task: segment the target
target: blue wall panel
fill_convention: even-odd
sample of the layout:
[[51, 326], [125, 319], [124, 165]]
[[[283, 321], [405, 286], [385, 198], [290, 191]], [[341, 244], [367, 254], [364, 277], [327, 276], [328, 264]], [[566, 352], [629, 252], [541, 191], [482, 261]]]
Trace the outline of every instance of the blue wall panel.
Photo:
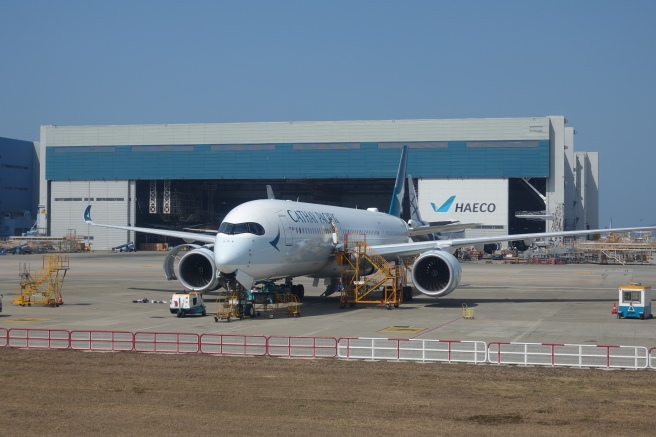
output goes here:
[[[46, 153], [46, 180], [200, 179], [224, 179], [284, 178], [291, 179], [314, 178], [395, 178], [401, 148], [379, 147], [378, 143], [348, 143], [342, 147], [338, 144], [321, 144], [307, 145], [277, 144], [264, 147], [250, 146], [220, 146], [213, 149], [212, 145], [174, 146], [180, 149], [174, 150], [167, 146], [115, 146], [109, 151], [99, 151], [100, 147], [48, 147]], [[549, 177], [549, 140], [541, 140], [528, 147], [503, 147], [498, 144], [487, 147], [480, 141], [470, 148], [465, 141], [448, 142], [448, 147], [429, 148], [419, 147], [410, 149], [408, 160], [408, 173], [417, 178], [488, 178], [511, 177]]]
[[33, 202], [33, 195], [34, 191], [33, 180], [33, 174], [35, 170], [33, 164], [35, 157], [34, 143], [27, 141], [23, 141], [0, 137], [0, 212], [15, 213], [25, 211], [36, 212], [36, 206]]

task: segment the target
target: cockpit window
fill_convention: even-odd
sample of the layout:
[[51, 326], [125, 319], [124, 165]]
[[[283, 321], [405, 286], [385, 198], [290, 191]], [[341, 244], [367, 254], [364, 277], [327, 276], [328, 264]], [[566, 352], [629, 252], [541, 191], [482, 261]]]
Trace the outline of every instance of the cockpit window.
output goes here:
[[265, 231], [263, 227], [259, 224], [258, 223], [250, 222], [248, 225], [249, 232], [254, 234], [257, 235], [264, 235]]
[[242, 223], [232, 224], [234, 223], [223, 222], [220, 226], [218, 232], [221, 233], [231, 235], [250, 233], [256, 235], [264, 235], [265, 231], [261, 224], [252, 222]]

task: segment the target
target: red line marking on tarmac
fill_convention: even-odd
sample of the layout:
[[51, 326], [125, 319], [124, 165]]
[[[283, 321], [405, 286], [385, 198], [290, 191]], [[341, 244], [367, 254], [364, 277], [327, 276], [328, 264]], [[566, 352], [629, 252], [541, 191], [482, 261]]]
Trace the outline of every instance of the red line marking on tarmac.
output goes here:
[[421, 333], [414, 337], [411, 337], [411, 339], [417, 338], [431, 332], [440, 328], [447, 325], [462, 319], [464, 318], [460, 317], [455, 319], [437, 326], [431, 329]]

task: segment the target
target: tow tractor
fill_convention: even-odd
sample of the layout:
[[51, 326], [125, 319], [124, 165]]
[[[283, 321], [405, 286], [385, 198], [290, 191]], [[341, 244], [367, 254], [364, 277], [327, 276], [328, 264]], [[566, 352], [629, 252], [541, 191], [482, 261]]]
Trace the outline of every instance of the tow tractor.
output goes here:
[[199, 314], [206, 317], [206, 308], [201, 293], [191, 291], [189, 292], [177, 292], [172, 295], [169, 306], [171, 314], [175, 314], [179, 317], [183, 317], [190, 315]]

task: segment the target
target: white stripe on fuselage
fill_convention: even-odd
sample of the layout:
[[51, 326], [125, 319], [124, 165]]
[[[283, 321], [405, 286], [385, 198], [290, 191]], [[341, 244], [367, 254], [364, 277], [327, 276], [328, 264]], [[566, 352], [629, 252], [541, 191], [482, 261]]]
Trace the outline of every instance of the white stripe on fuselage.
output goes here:
[[214, 251], [217, 269], [224, 273], [231, 273], [238, 269], [257, 280], [272, 278], [302, 276], [314, 276], [325, 277], [339, 274], [332, 254], [334, 250], [331, 223], [333, 219], [338, 229], [339, 242], [343, 243], [345, 234], [364, 235], [368, 245], [378, 245], [402, 243], [408, 242], [408, 226], [403, 220], [385, 213], [331, 206], [279, 200], [267, 199], [248, 202], [235, 208], [224, 218], [224, 222], [235, 223], [257, 222], [265, 228], [265, 234], [261, 236], [247, 233], [233, 235], [217, 234]]

